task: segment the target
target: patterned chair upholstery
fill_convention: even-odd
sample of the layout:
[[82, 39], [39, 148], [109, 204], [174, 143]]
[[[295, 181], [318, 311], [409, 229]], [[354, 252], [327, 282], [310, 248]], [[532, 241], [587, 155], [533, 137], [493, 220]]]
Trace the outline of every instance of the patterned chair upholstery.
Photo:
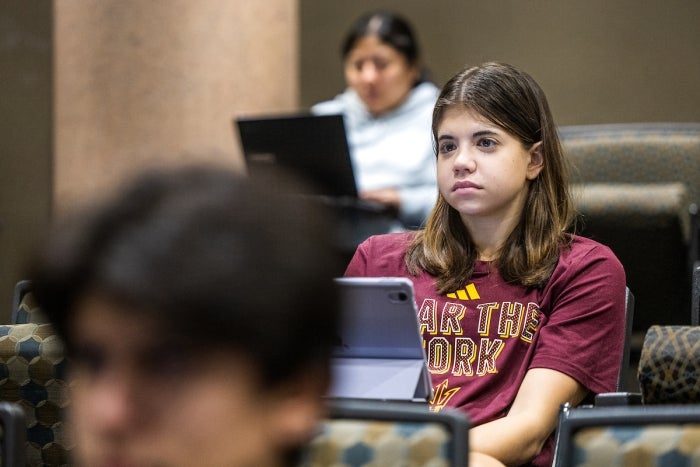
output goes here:
[[561, 408], [556, 443], [555, 466], [683, 466], [700, 465], [700, 343], [700, 326], [654, 325], [646, 333], [641, 352], [638, 370], [640, 393], [619, 392], [603, 394], [603, 399], [596, 397], [595, 406], [584, 406], [573, 409], [568, 403]]
[[455, 411], [431, 412], [426, 404], [397, 403], [374, 400], [335, 400], [330, 403], [330, 415], [321, 425], [319, 432], [306, 449], [301, 465], [305, 467], [344, 466], [362, 467], [385, 466], [445, 467], [467, 465], [468, 453], [468, 420], [463, 414]]
[[30, 292], [27, 288], [16, 303], [17, 310], [13, 312], [13, 319], [23, 323], [18, 324], [0, 325], [0, 400], [14, 402], [20, 405], [24, 412], [27, 430], [24, 457], [28, 466], [60, 466], [69, 465], [69, 457], [72, 441], [68, 438], [64, 423], [64, 413], [68, 403], [65, 376], [65, 360], [62, 342], [55, 334], [50, 324], [45, 322], [40, 309], [36, 307]]
[[581, 215], [580, 234], [594, 238], [611, 247], [626, 268], [628, 286], [634, 291], [637, 299], [634, 329], [639, 344], [644, 333], [653, 324], [688, 324], [690, 320], [690, 285], [694, 245], [697, 241], [694, 226], [696, 219], [692, 214], [700, 204], [700, 123], [632, 123], [571, 126], [560, 127], [563, 148], [573, 167], [572, 179], [576, 206]]
[[22, 280], [17, 283], [14, 290], [12, 312], [12, 324], [18, 324], [35, 323], [40, 324], [49, 322], [46, 317], [35, 301], [31, 292], [31, 281], [27, 280]]
[[598, 466], [615, 467], [631, 467], [644, 466], [673, 467], [697, 465], [697, 461], [700, 457], [700, 405], [628, 406], [597, 408], [572, 408], [566, 404], [561, 408], [558, 431], [558, 440], [554, 463], [554, 467], [594, 467]]
[[700, 400], [700, 326], [657, 326], [650, 327], [646, 334], [639, 362], [638, 375], [642, 396], [643, 404], [697, 404]]

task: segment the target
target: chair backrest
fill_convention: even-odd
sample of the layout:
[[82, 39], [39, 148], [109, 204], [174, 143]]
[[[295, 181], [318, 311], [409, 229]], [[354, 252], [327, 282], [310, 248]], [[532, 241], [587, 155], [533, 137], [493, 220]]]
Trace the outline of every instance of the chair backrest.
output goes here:
[[26, 437], [25, 417], [23, 411], [17, 404], [5, 401], [0, 401], [0, 465], [11, 467], [24, 467], [25, 463], [24, 448]]
[[17, 311], [19, 308], [23, 298], [31, 289], [31, 280], [19, 280], [15, 285], [13, 293], [12, 308], [12, 323], [16, 323], [16, 319]]
[[629, 390], [636, 390], [639, 388], [630, 388], [629, 385], [627, 376], [630, 368], [630, 362], [632, 333], [634, 318], [635, 298], [629, 287], [626, 287], [626, 295], [625, 302], [626, 306], [625, 321], [625, 335], [623, 343], [623, 349], [616, 390], [621, 392]]
[[28, 324], [0, 325], [0, 400], [16, 403], [24, 411], [26, 426], [26, 441], [24, 445], [24, 455], [27, 465], [67, 465], [72, 443], [66, 433], [64, 415], [68, 402], [65, 376], [65, 360], [62, 342], [55, 334], [50, 324], [26, 323]]
[[574, 167], [573, 180], [579, 183], [649, 184], [682, 182], [689, 189], [689, 201], [700, 205], [700, 123], [692, 122], [661, 122], [659, 123], [628, 123], [563, 126], [559, 128], [563, 145]]
[[420, 403], [365, 400], [334, 399], [329, 401], [329, 415], [321, 426], [319, 432], [309, 444], [304, 455], [302, 466], [352, 465], [357, 467], [385, 465], [468, 466], [468, 437], [469, 421], [465, 414], [454, 409], [444, 409], [439, 412], [432, 412], [427, 404]]
[[14, 291], [11, 318], [11, 324], [20, 324], [35, 323], [39, 324], [48, 322], [42, 310], [35, 302], [32, 292], [32, 282], [29, 280], [22, 280], [16, 283]]
[[610, 246], [625, 267], [628, 285], [634, 290], [637, 300], [634, 330], [641, 337], [652, 324], [689, 324], [690, 290], [690, 266], [693, 217], [690, 212], [692, 206], [700, 206], [700, 123], [640, 123], [563, 126], [559, 128], [563, 147], [568, 159], [574, 167], [572, 174], [576, 206], [582, 217], [580, 233]]
[[652, 465], [659, 467], [675, 467], [685, 465], [696, 465], [692, 462], [700, 457], [700, 405], [628, 406], [572, 408], [566, 403], [560, 411], [557, 442], [554, 463], [554, 467]]

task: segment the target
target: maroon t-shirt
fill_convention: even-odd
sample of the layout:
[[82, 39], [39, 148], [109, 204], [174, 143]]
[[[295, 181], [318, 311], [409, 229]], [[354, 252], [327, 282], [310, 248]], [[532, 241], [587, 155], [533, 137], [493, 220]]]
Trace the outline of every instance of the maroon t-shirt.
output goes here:
[[[615, 391], [619, 370], [625, 327], [625, 274], [621, 264], [608, 247], [582, 237], [575, 237], [569, 247], [562, 249], [558, 263], [547, 285], [541, 289], [529, 289], [504, 282], [495, 266], [487, 262], [477, 262], [473, 275], [462, 288], [446, 295], [437, 295], [433, 277], [425, 273], [416, 277], [408, 274], [404, 260], [404, 255], [412, 233], [399, 233], [371, 237], [359, 246], [346, 271], [345, 276], [392, 277], [409, 277], [414, 285], [421, 329], [434, 392], [430, 407], [437, 411], [446, 406], [461, 408], [467, 413], [474, 426], [505, 416], [516, 395], [527, 370], [531, 368], [548, 368], [567, 374], [594, 393]], [[552, 465], [554, 435], [530, 465]]]

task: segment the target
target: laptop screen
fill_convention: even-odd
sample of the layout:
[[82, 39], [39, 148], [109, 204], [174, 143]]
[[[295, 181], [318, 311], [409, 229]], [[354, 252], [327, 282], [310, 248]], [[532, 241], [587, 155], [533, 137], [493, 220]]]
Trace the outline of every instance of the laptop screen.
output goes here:
[[239, 133], [241, 145], [249, 174], [254, 177], [256, 172], [272, 166], [291, 171], [311, 185], [314, 194], [343, 198], [357, 198], [357, 192], [342, 115], [317, 115], [303, 114], [294, 115], [236, 118], [235, 123]]

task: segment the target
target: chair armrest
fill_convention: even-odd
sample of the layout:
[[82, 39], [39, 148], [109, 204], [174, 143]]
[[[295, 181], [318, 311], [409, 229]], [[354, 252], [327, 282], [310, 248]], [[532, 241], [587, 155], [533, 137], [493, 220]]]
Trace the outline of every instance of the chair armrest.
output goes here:
[[642, 397], [641, 393], [631, 392], [609, 392], [595, 395], [594, 404], [597, 407], [622, 406], [637, 405], [642, 405]]

